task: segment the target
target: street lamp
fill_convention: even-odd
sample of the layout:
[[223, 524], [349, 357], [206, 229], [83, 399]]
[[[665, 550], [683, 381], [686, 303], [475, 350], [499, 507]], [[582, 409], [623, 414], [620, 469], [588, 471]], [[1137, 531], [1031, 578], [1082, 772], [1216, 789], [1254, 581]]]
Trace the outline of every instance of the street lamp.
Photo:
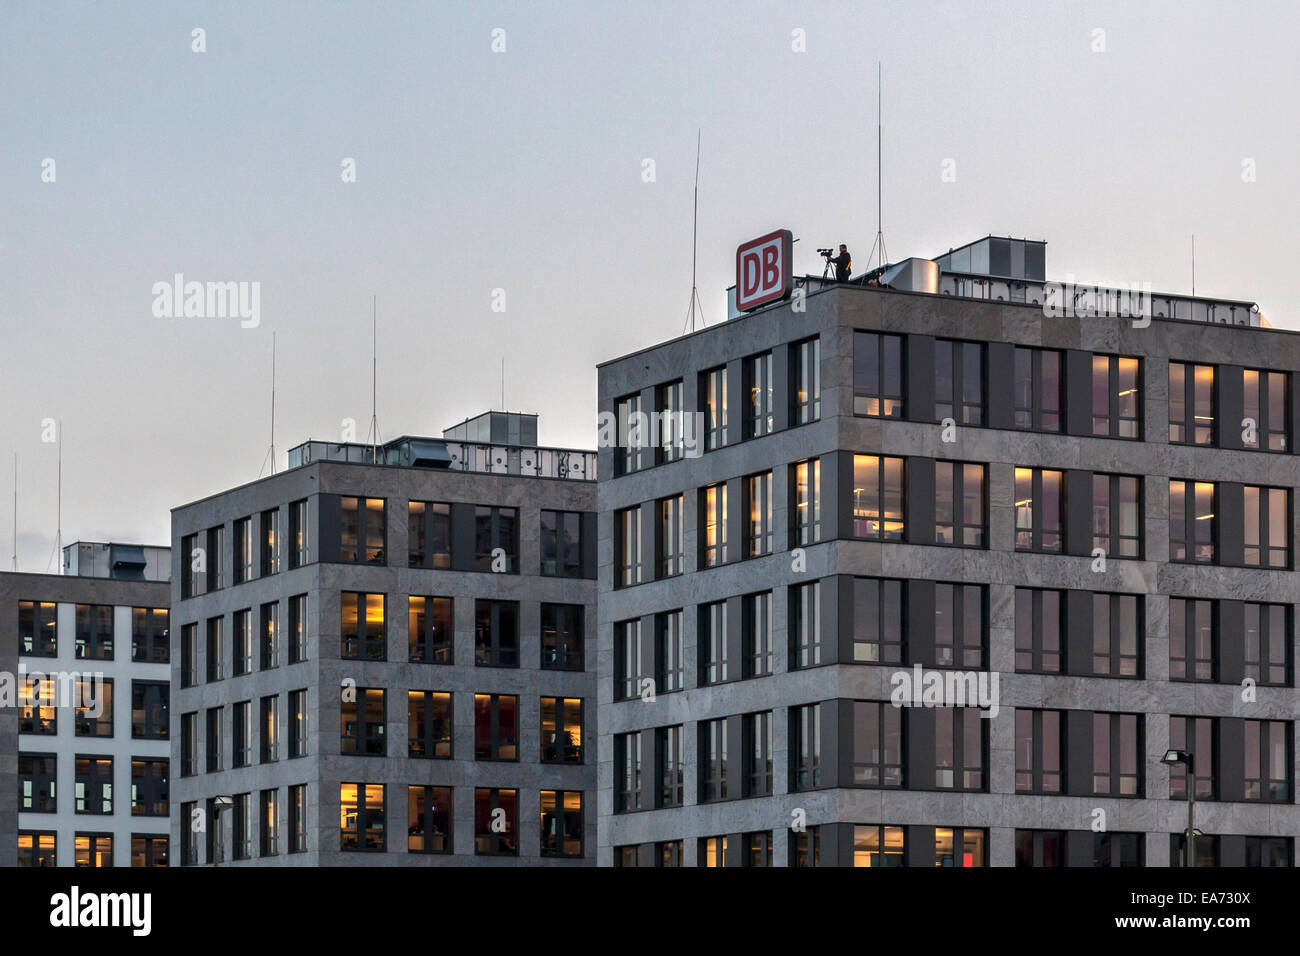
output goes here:
[[1172, 768], [1180, 763], [1186, 766], [1186, 786], [1188, 801], [1188, 819], [1184, 851], [1185, 866], [1190, 868], [1195, 865], [1195, 841], [1197, 832], [1194, 825], [1195, 783], [1193, 754], [1187, 751], [1168, 749], [1160, 761]]
[[233, 807], [234, 801], [232, 796], [226, 795], [218, 795], [212, 799], [213, 819], [211, 824], [215, 829], [214, 837], [215, 843], [215, 857], [214, 866], [219, 864], [224, 854], [224, 850], [220, 817], [222, 812]]

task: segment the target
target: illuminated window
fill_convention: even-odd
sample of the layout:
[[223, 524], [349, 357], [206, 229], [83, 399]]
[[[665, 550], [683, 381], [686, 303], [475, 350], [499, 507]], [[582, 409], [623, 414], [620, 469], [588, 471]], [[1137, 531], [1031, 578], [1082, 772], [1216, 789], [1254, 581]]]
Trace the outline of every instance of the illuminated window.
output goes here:
[[341, 614], [341, 655], [344, 659], [381, 661], [386, 659], [385, 607], [387, 595], [343, 591], [340, 596]]
[[721, 868], [726, 867], [728, 836], [720, 836], [699, 838], [697, 846], [697, 863], [698, 867]]
[[380, 784], [342, 783], [340, 787], [340, 823], [341, 851], [384, 851], [386, 847], [385, 816], [385, 786]]
[[744, 865], [748, 867], [772, 867], [772, 831], [760, 831], [743, 834]]
[[75, 853], [74, 858], [74, 865], [79, 868], [109, 868], [113, 866], [113, 841], [111, 833], [85, 833], [77, 832], [74, 838]]
[[21, 677], [20, 682], [20, 693], [18, 705], [18, 733], [48, 736], [57, 736], [57, 714], [55, 682], [50, 678], [35, 680], [29, 677]]
[[280, 816], [278, 791], [274, 789], [261, 790], [259, 802], [259, 856], [266, 857], [278, 855], [279, 849], [279, 834]]
[[420, 691], [408, 691], [408, 755], [413, 758], [449, 759], [453, 754], [453, 725], [452, 694], [448, 692]]
[[113, 680], [105, 678], [98, 680], [91, 678], [77, 678], [75, 687], [74, 716], [76, 737], [112, 738], [113, 734], [114, 690]]
[[728, 541], [727, 506], [728, 491], [726, 482], [719, 482], [703, 488], [701, 492], [700, 508], [703, 526], [702, 538], [703, 542], [701, 567], [714, 567], [726, 563], [728, 559]]
[[581, 857], [583, 853], [583, 795], [581, 791], [566, 791], [542, 790], [540, 796], [541, 856]]
[[260, 712], [261, 740], [260, 745], [260, 762], [265, 764], [279, 760], [280, 719], [279, 704], [279, 698], [273, 695], [261, 697]]
[[293, 664], [305, 661], [307, 656], [307, 622], [308, 618], [307, 595], [303, 594], [289, 597], [289, 636], [288, 663]]
[[887, 541], [902, 541], [904, 534], [904, 459], [866, 455], [854, 455], [853, 498], [853, 537]]
[[18, 642], [19, 654], [24, 656], [51, 657], [57, 656], [57, 607], [55, 603], [31, 601], [18, 601]]
[[289, 816], [288, 823], [289, 853], [303, 852], [307, 851], [307, 784], [289, 786]]
[[746, 540], [746, 557], [755, 557], [770, 554], [773, 548], [773, 522], [772, 471], [751, 476], [745, 480]]
[[858, 867], [902, 867], [904, 863], [904, 828], [899, 826], [870, 826], [854, 825], [853, 830], [853, 866]]
[[770, 351], [745, 359], [743, 363], [744, 387], [748, 399], [745, 410], [744, 435], [746, 439], [770, 434], [774, 427], [773, 402], [773, 356]]
[[583, 701], [579, 698], [542, 697], [540, 702], [541, 734], [541, 760], [545, 763], [583, 763], [582, 719], [583, 715]]
[[936, 848], [935, 867], [985, 867], [987, 863], [987, 830], [974, 828], [951, 828], [937, 827], [935, 833]]
[[518, 855], [517, 835], [517, 791], [513, 789], [475, 788], [475, 853], [481, 855]]
[[1289, 448], [1289, 390], [1287, 373], [1245, 369], [1243, 373], [1243, 417], [1252, 423], [1251, 427], [1243, 429], [1243, 447], [1274, 452], [1287, 452]]
[[451, 507], [448, 503], [408, 501], [408, 566], [418, 568], [449, 569], [451, 565]]
[[132, 834], [131, 844], [132, 848], [131, 863], [132, 867], [141, 868], [168, 868], [168, 850], [169, 838], [163, 835], [147, 834]]
[[386, 731], [385, 690], [359, 687], [341, 701], [340, 753], [368, 756], [386, 756]]
[[1137, 439], [1141, 436], [1141, 394], [1140, 359], [1119, 356], [1094, 354], [1092, 358], [1092, 435], [1102, 437]]
[[133, 607], [132, 612], [132, 660], [137, 662], [164, 663], [169, 662], [169, 610], [165, 608], [155, 608]]
[[791, 487], [793, 492], [792, 511], [793, 519], [792, 542], [793, 546], [805, 546], [820, 542], [821, 520], [820, 471], [820, 460], [815, 458], [791, 465]]
[[278, 667], [280, 660], [280, 640], [279, 607], [278, 602], [270, 602], [260, 605], [260, 666], [262, 670], [272, 669]]
[[1216, 558], [1217, 529], [1216, 508], [1217, 487], [1214, 483], [1170, 479], [1169, 484], [1169, 519], [1170, 561], [1188, 563], [1214, 563]]
[[380, 565], [385, 564], [386, 544], [385, 499], [345, 496], [340, 498], [340, 538], [339, 561], [343, 563], [360, 563]]
[[1197, 365], [1170, 361], [1169, 366], [1169, 442], [1208, 445], [1215, 443], [1215, 367], [1210, 365]]
[[272, 509], [261, 512], [260, 571], [261, 576], [265, 577], [278, 573], [280, 569], [280, 513], [278, 509]]
[[821, 847], [820, 832], [820, 826], [813, 825], [798, 831], [791, 831], [790, 838], [790, 848], [788, 859], [790, 867], [804, 868], [821, 867], [820, 851]]
[[1064, 542], [1063, 514], [1064, 510], [1064, 477], [1062, 471], [1036, 468], [1016, 467], [1015, 472], [1014, 500], [1016, 537], [1016, 550], [1058, 553], [1063, 552]]
[[19, 831], [18, 836], [18, 850], [17, 867], [56, 867], [56, 833], [50, 832]]
[[453, 598], [411, 595], [408, 598], [408, 659], [412, 662], [447, 665], [454, 662], [453, 620]]
[[307, 704], [307, 690], [302, 689], [289, 692], [289, 758], [296, 758], [306, 756], [307, 752], [308, 717]]

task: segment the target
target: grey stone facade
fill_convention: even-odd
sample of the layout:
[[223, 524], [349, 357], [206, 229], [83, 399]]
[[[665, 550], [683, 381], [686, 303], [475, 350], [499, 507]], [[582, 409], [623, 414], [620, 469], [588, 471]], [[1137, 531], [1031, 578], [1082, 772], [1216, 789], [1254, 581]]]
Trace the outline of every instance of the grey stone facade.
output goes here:
[[[773, 865], [788, 865], [795, 810], [821, 829], [822, 864], [852, 864], [852, 825], [900, 826], [908, 829], [907, 862], [933, 866], [933, 827], [985, 829], [989, 865], [1014, 865], [1017, 829], [1067, 831], [1071, 864], [1091, 859], [1094, 810], [1104, 810], [1107, 831], [1144, 833], [1146, 866], [1170, 864], [1169, 836], [1186, 827], [1186, 803], [1170, 798], [1170, 771], [1159, 760], [1170, 745], [1170, 715], [1221, 717], [1225, 734], [1241, 732], [1237, 718], [1286, 720], [1291, 798], [1281, 803], [1225, 799], [1197, 803], [1197, 827], [1222, 839], [1221, 862], [1240, 861], [1244, 836], [1292, 836], [1300, 831], [1300, 811], [1295, 804], [1295, 687], [1262, 687], [1248, 704], [1236, 683], [1189, 683], [1169, 680], [1169, 597], [1295, 604], [1300, 597], [1292, 549], [1285, 571], [1240, 567], [1241, 518], [1231, 501], [1240, 484], [1297, 488], [1296, 457], [1239, 449], [1240, 391], [1218, 396], [1222, 435], [1214, 448], [1169, 444], [1167, 360], [1215, 364], [1225, 381], [1245, 366], [1288, 373], [1292, 441], [1295, 435], [1300, 335], [1283, 331], [1156, 319], [1145, 329], [1118, 318], [1046, 318], [1038, 306], [832, 285], [807, 297], [804, 313], [783, 303], [605, 363], [599, 369], [599, 409], [610, 414], [621, 397], [638, 393], [643, 411], [655, 409], [655, 387], [681, 378], [687, 411], [705, 407], [698, 372], [727, 365], [731, 442], [717, 450], [613, 478], [615, 450], [601, 448], [599, 572], [599, 865], [613, 864], [616, 848], [641, 848], [640, 866], [655, 858], [657, 843], [681, 839], [684, 865], [697, 864], [697, 838], [728, 835], [727, 865], [742, 864], [741, 834], [770, 831]], [[851, 700], [888, 701], [896, 666], [853, 663], [853, 579], [857, 576], [987, 585], [987, 667], [1000, 676], [1000, 711], [989, 723], [982, 792], [949, 792], [923, 783], [894, 790], [852, 785]], [[1142, 595], [1146, 604], [1141, 680], [1015, 672], [1016, 586]], [[1143, 715], [1141, 798], [1016, 793], [1016, 712], [1024, 707]], [[1110, 559], [1101, 574], [1075, 538], [1060, 555], [1016, 551], [1015, 467], [1060, 468], [1076, 488], [1090, 471], [1142, 476], [1144, 548], [1140, 559]], [[985, 400], [1010, 397], [1008, 356], [1013, 345], [1059, 349], [1065, 357], [1066, 426], [1060, 435], [995, 427], [957, 427], [955, 443], [944, 442], [933, 415], [933, 343], [936, 336], [986, 344]], [[776, 663], [771, 675], [700, 686], [697, 606], [771, 589]], [[773, 795], [701, 803], [698, 723], [762, 711], [773, 714]], [[657, 612], [683, 610], [685, 690], [646, 700], [615, 700], [615, 623], [639, 619], [647, 641]], [[774, 553], [701, 570], [699, 488], [728, 481], [729, 545], [738, 549], [744, 538], [740, 478], [772, 470]], [[853, 539], [853, 453], [905, 457], [931, 483], [908, 481], [907, 538], [887, 543]], [[987, 548], [935, 547], [916, 533], [927, 519], [933, 534], [933, 462], [948, 460], [986, 465]], [[1141, 357], [1142, 441], [1092, 437], [1087, 422], [1089, 352]], [[854, 417], [853, 330], [897, 333], [907, 340], [903, 420]], [[1168, 478], [1222, 482], [1219, 544], [1225, 564], [1170, 563]], [[822, 541], [806, 548], [806, 571], [792, 568], [790, 464], [812, 457], [821, 459]], [[742, 359], [770, 349], [774, 357], [774, 433], [739, 442]], [[788, 588], [821, 580], [822, 666], [790, 669]], [[793, 792], [789, 714], [797, 705], [839, 701], [822, 709], [822, 787]], [[820, 420], [791, 428], [789, 346], [812, 335], [820, 339]], [[685, 574], [657, 580], [654, 571], [653, 501], [683, 493]], [[655, 809], [656, 763], [649, 730], [682, 725], [685, 806]], [[641, 732], [641, 773], [650, 809], [616, 813], [615, 736]], [[641, 506], [646, 583], [616, 588], [616, 511]], [[729, 726], [728, 778], [744, 775], [743, 739]], [[908, 735], [907, 756], [933, 759], [933, 743]], [[1065, 519], [1088, 532], [1087, 513], [1072, 506]], [[1242, 769], [1225, 747], [1223, 780]], [[1287, 522], [1293, 550], [1298, 521], [1292, 496]], [[642, 650], [641, 675], [653, 668], [652, 652]], [[1066, 768], [1079, 783], [1092, 767]]]

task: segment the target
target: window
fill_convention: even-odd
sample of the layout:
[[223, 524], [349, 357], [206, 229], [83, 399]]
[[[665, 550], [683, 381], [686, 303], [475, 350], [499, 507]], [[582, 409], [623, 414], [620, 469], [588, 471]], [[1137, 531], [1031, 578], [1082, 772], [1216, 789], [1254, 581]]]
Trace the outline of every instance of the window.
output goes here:
[[277, 761], [279, 757], [280, 723], [279, 702], [278, 695], [262, 696], [260, 706], [260, 722], [261, 730], [260, 753], [260, 762], [264, 764]]
[[50, 602], [18, 601], [18, 640], [19, 654], [24, 656], [51, 657], [57, 656], [57, 605]]
[[773, 728], [771, 710], [745, 715], [742, 719], [742, 733], [745, 763], [744, 796], [751, 797], [771, 795], [773, 791]]
[[29, 734], [47, 736], [57, 736], [57, 712], [54, 680], [50, 678], [34, 679], [30, 677], [21, 677], [18, 713], [18, 730], [20, 734]]
[[581, 512], [541, 510], [541, 575], [574, 578], [582, 578], [582, 534], [581, 530], [582, 516]]
[[1055, 590], [1016, 588], [1015, 593], [1015, 668], [1017, 672], [1058, 674], [1064, 671], [1064, 662], [1062, 636], [1065, 632], [1063, 591]]
[[308, 501], [304, 499], [289, 504], [289, 531], [290, 539], [289, 568], [303, 567], [311, 562], [308, 511]]
[[232, 768], [240, 768], [248, 766], [251, 761], [251, 700], [233, 703], [232, 712]]
[[260, 605], [260, 630], [261, 634], [260, 651], [260, 669], [266, 670], [278, 667], [280, 658], [279, 621], [279, 602], [271, 602]]
[[54, 813], [57, 809], [56, 797], [57, 765], [56, 755], [51, 753], [29, 753], [19, 752], [18, 757], [18, 786], [19, 794], [18, 809], [23, 812], [46, 813]]
[[657, 548], [657, 575], [660, 579], [681, 574], [684, 570], [684, 530], [683, 495], [678, 495], [658, 500], [656, 505], [658, 533]]
[[660, 424], [660, 430], [657, 448], [657, 463], [668, 463], [679, 459], [684, 454], [684, 417], [685, 413], [683, 383], [680, 379], [656, 387], [656, 401]]
[[453, 723], [452, 694], [447, 692], [419, 691], [408, 691], [408, 755], [412, 758], [450, 759], [453, 755]]
[[1289, 606], [1278, 604], [1263, 604], [1247, 602], [1244, 606], [1244, 677], [1250, 678], [1262, 685], [1291, 686], [1291, 612]]
[[1244, 800], [1252, 801], [1291, 803], [1291, 722], [1276, 720], [1246, 720], [1244, 722]]
[[[1217, 678], [1216, 667], [1218, 659], [1218, 627], [1215, 610], [1215, 602], [1171, 597], [1169, 604], [1170, 680], [1212, 682]], [[1248, 623], [1246, 645], [1248, 655], [1251, 642]]]
[[518, 851], [517, 838], [517, 791], [513, 789], [475, 788], [475, 853], [482, 855], [516, 855]]
[[950, 418], [960, 425], [979, 426], [983, 424], [984, 388], [984, 348], [983, 344], [939, 339], [935, 343], [935, 418], [940, 423]]
[[198, 644], [197, 623], [189, 623], [182, 626], [181, 649], [180, 687], [194, 687], [198, 682]]
[[743, 834], [744, 866], [749, 867], [764, 868], [772, 866], [772, 831], [760, 831]]
[[307, 850], [307, 784], [289, 786], [289, 809], [288, 832], [290, 843], [288, 848], [290, 853], [303, 852]]
[[820, 851], [821, 843], [819, 826], [808, 826], [801, 830], [791, 830], [790, 847], [788, 858], [790, 866], [801, 868], [821, 867]]
[[76, 755], [74, 762], [75, 770], [75, 813], [80, 814], [108, 815], [113, 813], [113, 757]]
[[385, 827], [385, 786], [381, 784], [340, 783], [340, 821], [341, 851], [382, 851], [386, 850]]
[[263, 578], [280, 572], [280, 513], [278, 508], [262, 511], [261, 518], [260, 574]]
[[1214, 564], [1217, 538], [1216, 501], [1216, 484], [1171, 479], [1169, 483], [1169, 518], [1170, 562]]
[[820, 582], [812, 582], [808, 584], [793, 586], [789, 589], [790, 639], [790, 669], [798, 669], [819, 666], [821, 661], [820, 594]]
[[169, 644], [169, 610], [165, 608], [154, 608], [132, 607], [132, 658], [133, 662], [168, 663], [170, 651]]
[[725, 868], [726, 864], [728, 837], [724, 836], [706, 837], [698, 838], [697, 845], [697, 865], [701, 867], [716, 868]]
[[518, 699], [515, 695], [475, 694], [475, 760], [518, 760]]
[[18, 846], [17, 867], [56, 867], [56, 834], [51, 832], [18, 831]]
[[902, 336], [869, 332], [855, 331], [853, 336], [854, 414], [860, 416], [901, 419], [903, 414], [903, 351]]
[[233, 612], [233, 659], [232, 676], [241, 676], [251, 673], [253, 666], [253, 639], [250, 610], [246, 609]]
[[641, 735], [637, 732], [614, 734], [615, 813], [624, 813], [642, 809], [641, 744]]
[[940, 583], [935, 585], [935, 666], [983, 669], [987, 634], [985, 587], [980, 585], [964, 585]]
[[289, 664], [301, 663], [307, 659], [307, 621], [308, 617], [307, 598], [306, 594], [289, 597], [289, 639], [288, 660]]
[[542, 697], [541, 702], [541, 758], [543, 762], [583, 763], [582, 738], [582, 717], [583, 703], [581, 698], [562, 698]]
[[1016, 347], [1014, 351], [1014, 428], [1050, 432], [1060, 432], [1062, 425], [1062, 359], [1059, 351], [1034, 348]]
[[1015, 715], [1016, 725], [1016, 777], [1015, 784], [1017, 793], [1058, 794], [1064, 791], [1064, 722], [1061, 711], [1017, 709]]
[[792, 544], [797, 547], [819, 543], [821, 527], [820, 459], [814, 458], [794, 464], [791, 469], [791, 486], [793, 490], [792, 513]]
[[340, 498], [340, 525], [341, 529], [339, 559], [341, 563], [361, 563], [379, 565], [385, 564], [386, 542], [385, 499], [344, 496]]
[[1124, 678], [1136, 678], [1142, 675], [1142, 649], [1145, 638], [1143, 599], [1140, 595], [1095, 593], [1093, 597], [1093, 674], [1097, 676]]
[[1056, 470], [1016, 467], [1015, 475], [1016, 550], [1061, 553], [1064, 546], [1063, 521], [1063, 472]]
[[169, 838], [163, 835], [149, 834], [132, 834], [132, 867], [139, 868], [168, 868], [168, 848]]
[[1289, 528], [1290, 524], [1289, 491], [1283, 488], [1269, 488], [1246, 485], [1244, 490], [1244, 564], [1248, 566], [1287, 569], [1290, 565]]
[[898, 788], [904, 786], [903, 743], [903, 710], [887, 702], [853, 701], [853, 786]]
[[860, 577], [853, 580], [853, 661], [861, 663], [902, 664], [904, 657], [903, 616], [903, 593], [904, 585], [902, 581]]
[[453, 838], [452, 821], [453, 805], [452, 788], [431, 786], [408, 786], [408, 853], [449, 854], [453, 852]]
[[682, 725], [677, 725], [655, 729], [655, 740], [659, 775], [657, 801], [657, 806], [661, 808], [682, 806], [684, 801], [684, 782]]
[[[1192, 753], [1195, 777], [1195, 796], [1197, 800], [1216, 799], [1218, 776], [1216, 739], [1218, 728], [1215, 718], [1170, 716], [1170, 748]], [[1172, 799], [1187, 800], [1187, 768], [1184, 763], [1170, 766], [1170, 795]]]
[[791, 758], [791, 790], [798, 791], [817, 789], [822, 786], [821, 769], [821, 704], [809, 704], [790, 708], [790, 738], [793, 742]]
[[640, 866], [641, 852], [640, 845], [615, 846], [613, 865], [619, 868], [635, 868]]
[[1254, 427], [1243, 429], [1243, 447], [1274, 452], [1285, 452], [1289, 450], [1289, 391], [1286, 373], [1246, 369], [1243, 372], [1243, 417], [1254, 423]]
[[475, 570], [515, 574], [519, 573], [519, 558], [518, 509], [513, 507], [475, 506]]
[[206, 709], [206, 726], [205, 769], [207, 773], [217, 772], [223, 769], [222, 756], [223, 752], [222, 741], [222, 732], [223, 716], [221, 707]]
[[900, 826], [870, 826], [854, 825], [853, 830], [853, 867], [904, 867], [904, 828]]
[[343, 659], [386, 661], [385, 607], [387, 595], [343, 591], [340, 596], [341, 612], [341, 655]]
[[1142, 833], [1098, 832], [1093, 834], [1093, 866], [1104, 868], [1131, 868], [1143, 866], [1143, 854]]
[[74, 865], [79, 868], [111, 868], [113, 864], [113, 842], [112, 835], [107, 833], [87, 833], [77, 832], [74, 838]]
[[518, 602], [485, 600], [475, 600], [475, 666], [488, 666], [517, 668], [519, 664]]
[[1016, 829], [1015, 833], [1016, 847], [1016, 867], [1057, 868], [1065, 866], [1066, 835], [1064, 831]]
[[1292, 837], [1267, 837], [1245, 836], [1245, 867], [1289, 867], [1293, 866]]
[[251, 516], [234, 520], [233, 527], [233, 546], [234, 550], [233, 583], [237, 585], [253, 579], [254, 555], [254, 539]]
[[369, 756], [386, 756], [386, 726], [385, 689], [359, 688], [342, 700], [341, 709], [340, 752], [346, 754]]
[[198, 853], [197, 834], [192, 824], [198, 808], [196, 802], [191, 801], [181, 804], [181, 820], [188, 822], [180, 827], [181, 843], [181, 866], [196, 866]]
[[938, 461], [935, 464], [936, 493], [935, 508], [936, 519], [935, 544], [980, 548], [986, 547], [985, 465]]
[[418, 501], [408, 501], [408, 566], [418, 568], [449, 569], [451, 565], [451, 506], [447, 503]]
[[216, 526], [206, 531], [206, 551], [205, 555], [206, 569], [206, 585], [205, 594], [221, 589], [224, 585], [222, 570], [224, 551], [224, 526]]
[[306, 756], [307, 752], [308, 727], [307, 692], [306, 688], [289, 692], [289, 758], [296, 758]]
[[84, 737], [111, 738], [113, 734], [114, 689], [113, 680], [106, 678], [95, 679], [94, 675], [76, 679], [75, 688], [76, 697], [74, 706], [75, 736]]
[[985, 867], [987, 863], [987, 830], [974, 828], [952, 828], [938, 827], [935, 831], [935, 867]]
[[701, 686], [721, 683], [728, 681], [727, 638], [727, 602], [719, 601], [699, 606], [697, 654], [699, 658], [699, 682]]
[[259, 801], [259, 856], [266, 857], [278, 855], [279, 841], [279, 806], [278, 791], [274, 789], [261, 790]]
[[578, 604], [554, 604], [542, 603], [540, 610], [541, 638], [541, 668], [545, 670], [558, 670], [581, 671], [584, 667], [584, 607]]
[[1139, 797], [1142, 792], [1140, 769], [1145, 756], [1143, 745], [1142, 719], [1139, 715], [1094, 713], [1092, 735], [1093, 794], [1114, 797]]
[[744, 596], [742, 600], [742, 636], [744, 660], [744, 677], [749, 678], [769, 676], [773, 673], [773, 641], [772, 592], [768, 591]]
[[449, 665], [453, 663], [453, 598], [410, 595], [408, 599], [408, 659], [412, 662]]
[[703, 399], [705, 419], [705, 451], [712, 451], [728, 444], [727, 370], [725, 366], [710, 370], [702, 374], [700, 388]]
[[1093, 549], [1101, 549], [1107, 557], [1138, 558], [1142, 556], [1142, 510], [1140, 493], [1141, 479], [1136, 477], [1104, 474], [1093, 474], [1092, 505]]
[[618, 431], [618, 443], [615, 456], [615, 472], [616, 476], [639, 471], [643, 466], [643, 450], [651, 436], [643, 434], [646, 422], [641, 410], [640, 395], [635, 393], [617, 400], [614, 405]]
[[197, 755], [198, 716], [197, 712], [181, 714], [180, 726], [181, 738], [181, 762], [180, 773], [181, 777], [192, 776], [197, 773]]
[[114, 660], [114, 608], [110, 605], [96, 605], [76, 604], [75, 658], [79, 660]]
[[871, 455], [854, 455], [853, 500], [853, 537], [890, 541], [902, 541], [904, 533], [903, 497], [904, 493], [904, 462], [902, 458], [883, 457]]
[[715, 567], [728, 562], [727, 485], [724, 481], [702, 488], [700, 507], [703, 525], [703, 559], [700, 563], [701, 567]]
[[169, 761], [165, 758], [160, 759], [132, 758], [131, 765], [131, 815], [136, 816], [146, 816], [167, 817], [169, 812]]
[[793, 366], [790, 378], [793, 389], [793, 405], [791, 419], [793, 425], [803, 425], [819, 420], [821, 409], [820, 338], [813, 337], [794, 344], [789, 348]]
[[773, 354], [769, 351], [743, 360], [744, 389], [748, 398], [745, 410], [744, 435], [746, 439], [758, 437], [772, 433], [774, 426], [773, 403]]
[[132, 739], [167, 740], [169, 735], [169, 706], [170, 686], [169, 682], [143, 681], [132, 680]]
[[1094, 354], [1092, 358], [1092, 435], [1102, 437], [1137, 439], [1141, 437], [1141, 368], [1139, 359], [1110, 355]]
[[206, 629], [207, 633], [206, 652], [206, 678], [209, 683], [224, 679], [225, 674], [224, 659], [225, 655], [224, 626], [224, 618], [220, 617], [207, 619]]
[[727, 722], [725, 718], [721, 718], [699, 722], [699, 757], [700, 803], [724, 800], [729, 796], [727, 776]]
[[542, 856], [581, 857], [583, 853], [583, 795], [581, 791], [566, 791], [542, 790], [540, 796], [540, 817], [541, 839], [540, 851]]
[[642, 583], [642, 568], [641, 557], [642, 553], [640, 507], [634, 506], [615, 512], [615, 521], [617, 562], [616, 567], [616, 587], [623, 587]]
[[614, 624], [615, 649], [615, 681], [614, 696], [617, 701], [638, 698], [641, 690], [641, 623], [639, 619], [632, 619]]
[[684, 649], [682, 627], [682, 612], [678, 610], [659, 613], [655, 615], [655, 681], [656, 693], [668, 693], [685, 689], [684, 680]]
[[750, 476], [745, 481], [745, 491], [747, 519], [746, 524], [746, 557], [756, 557], [773, 553], [773, 524], [772, 471]]
[[1170, 361], [1169, 366], [1169, 442], [1211, 446], [1215, 439], [1215, 367], [1211, 365], [1198, 365]]
[[182, 536], [181, 543], [180, 569], [181, 573], [181, 599], [188, 599], [194, 597], [196, 593], [194, 576], [196, 569], [194, 565], [198, 550], [197, 539], [197, 534]]

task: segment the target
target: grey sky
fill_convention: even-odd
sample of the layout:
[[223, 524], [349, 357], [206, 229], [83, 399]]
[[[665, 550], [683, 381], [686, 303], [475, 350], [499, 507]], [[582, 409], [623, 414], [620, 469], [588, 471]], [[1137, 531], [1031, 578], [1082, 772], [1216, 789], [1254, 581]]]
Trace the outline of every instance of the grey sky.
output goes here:
[[[277, 452], [308, 438], [338, 438], [347, 417], [363, 439], [370, 413], [370, 296], [379, 296], [380, 437], [432, 433], [500, 402], [500, 359], [507, 358], [506, 405], [540, 413], [543, 444], [593, 446], [595, 363], [681, 333], [690, 291], [691, 192], [696, 128], [703, 127], [698, 280], [708, 321], [721, 321], [737, 243], [779, 227], [794, 229], [798, 267], [820, 273], [814, 247], [845, 241], [863, 266], [875, 232], [875, 62], [885, 67], [884, 229], [891, 258], [934, 254], [989, 232], [1048, 239], [1048, 278], [1149, 282], [1156, 291], [1190, 287], [1189, 234], [1197, 234], [1197, 292], [1258, 301], [1273, 325], [1300, 328], [1295, 251], [1300, 197], [1295, 4], [1117, 3], [420, 3], [8, 3], [0, 5], [0, 396], [0, 567], [10, 567], [12, 453], [19, 454], [19, 559], [23, 570], [45, 570], [55, 531], [56, 446], [41, 442], [42, 419], [64, 422], [64, 538], [167, 541], [169, 507], [257, 478], [268, 445], [271, 332], [278, 334]], [[180, 272], [190, 279], [261, 282], [261, 326], [242, 330], [237, 319], [155, 319], [151, 286]], [[191, 52], [193, 28], [206, 30], [206, 53]], [[342, 182], [340, 163], [356, 160], [357, 182]], [[491, 30], [505, 29], [506, 52], [493, 54]], [[56, 160], [56, 182], [41, 182], [45, 158]], [[495, 288], [505, 289], [506, 312], [491, 311]], [[793, 30], [806, 30], [806, 52], [793, 52]], [[655, 182], [642, 181], [643, 159], [655, 160]], [[1256, 182], [1242, 182], [1244, 160], [1255, 162]]]

